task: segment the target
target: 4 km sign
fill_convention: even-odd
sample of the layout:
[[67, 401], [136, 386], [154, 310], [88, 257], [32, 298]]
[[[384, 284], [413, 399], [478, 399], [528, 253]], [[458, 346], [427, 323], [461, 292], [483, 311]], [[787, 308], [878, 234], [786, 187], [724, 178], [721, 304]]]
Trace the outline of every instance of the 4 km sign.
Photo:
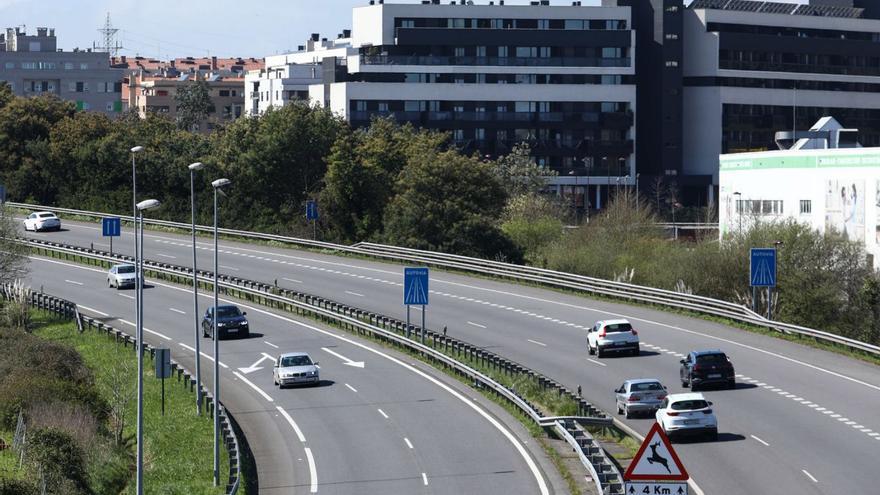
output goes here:
[[658, 423], [655, 423], [647, 435], [636, 455], [631, 462], [624, 475], [625, 485], [625, 495], [688, 495], [687, 481], [689, 476], [666, 435]]

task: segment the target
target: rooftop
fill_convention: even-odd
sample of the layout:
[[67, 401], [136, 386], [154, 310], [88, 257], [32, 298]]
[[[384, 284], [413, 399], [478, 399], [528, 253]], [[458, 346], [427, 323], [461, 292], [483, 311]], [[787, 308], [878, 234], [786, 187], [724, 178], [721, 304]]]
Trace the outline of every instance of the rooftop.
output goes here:
[[838, 6], [797, 4], [751, 0], [695, 0], [690, 4], [689, 9], [709, 9], [738, 11], [773, 14], [830, 17], [843, 18], [864, 18], [864, 8]]

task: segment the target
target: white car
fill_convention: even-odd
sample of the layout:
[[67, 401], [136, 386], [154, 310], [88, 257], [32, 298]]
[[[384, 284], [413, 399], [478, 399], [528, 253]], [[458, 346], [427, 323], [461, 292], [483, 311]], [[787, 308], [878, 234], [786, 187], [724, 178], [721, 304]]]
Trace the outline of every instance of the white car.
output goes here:
[[287, 385], [308, 384], [318, 385], [320, 382], [318, 363], [312, 361], [307, 353], [301, 352], [284, 353], [278, 357], [273, 368], [273, 383], [283, 389]]
[[60, 230], [61, 226], [60, 220], [53, 212], [33, 212], [23, 222], [26, 231]]
[[707, 401], [701, 393], [669, 394], [661, 403], [655, 415], [656, 420], [669, 438], [693, 435], [708, 435], [713, 441], [718, 439], [718, 426], [717, 419], [711, 407], [713, 403]]
[[588, 351], [590, 355], [596, 354], [600, 358], [608, 352], [627, 352], [634, 356], [638, 355], [640, 351], [638, 333], [626, 319], [616, 319], [612, 320], [598, 321], [593, 327], [588, 330]]
[[129, 264], [119, 264], [111, 267], [108, 273], [107, 281], [110, 288], [116, 287], [118, 289], [125, 287], [135, 287], [137, 278], [136, 269], [135, 265]]

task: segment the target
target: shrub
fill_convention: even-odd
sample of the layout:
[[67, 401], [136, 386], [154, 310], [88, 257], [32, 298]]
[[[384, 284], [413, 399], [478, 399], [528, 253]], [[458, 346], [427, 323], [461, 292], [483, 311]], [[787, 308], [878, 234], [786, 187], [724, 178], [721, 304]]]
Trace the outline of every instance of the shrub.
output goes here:
[[33, 475], [45, 479], [48, 492], [62, 495], [87, 494], [91, 493], [87, 479], [84, 455], [82, 450], [71, 435], [55, 428], [42, 429], [38, 428], [29, 432], [27, 447], [27, 458]]

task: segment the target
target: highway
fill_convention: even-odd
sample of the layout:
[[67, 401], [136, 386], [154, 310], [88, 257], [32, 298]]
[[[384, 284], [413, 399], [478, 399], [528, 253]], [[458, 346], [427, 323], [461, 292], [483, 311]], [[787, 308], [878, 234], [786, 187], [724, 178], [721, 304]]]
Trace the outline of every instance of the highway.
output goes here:
[[[521, 425], [486, 400], [475, 400], [469, 388], [413, 359], [329, 327], [276, 314], [259, 307], [238, 304], [247, 313], [252, 333], [250, 338], [221, 341], [221, 399], [243, 429], [255, 457], [261, 494], [299, 493], [364, 494], [549, 493], [543, 452], [528, 452], [530, 436]], [[77, 302], [81, 311], [133, 334], [134, 290], [107, 289], [105, 270], [50, 259], [32, 258], [29, 264], [29, 283], [54, 295]], [[172, 357], [194, 373], [192, 295], [188, 289], [150, 280], [145, 292], [145, 339], [156, 346], [171, 348]], [[320, 363], [322, 380], [319, 386], [279, 389], [272, 384], [273, 355], [293, 350], [307, 352]], [[201, 338], [203, 381], [211, 388], [213, 376], [210, 339]], [[209, 294], [201, 294], [200, 307], [202, 311], [212, 302]]]
[[[873, 473], [880, 451], [880, 376], [877, 367], [842, 356], [694, 318], [636, 306], [600, 301], [542, 289], [432, 270], [431, 300], [427, 315], [428, 326], [437, 330], [446, 326], [450, 334], [486, 348], [545, 373], [572, 388], [581, 385], [586, 398], [607, 411], [614, 412], [613, 390], [626, 378], [657, 377], [673, 392], [684, 391], [678, 379], [678, 359], [694, 348], [721, 348], [730, 356], [737, 370], [739, 384], [736, 390], [704, 391], [719, 417], [720, 441], [680, 443], [677, 449], [691, 475], [706, 494], [877, 493]], [[221, 243], [221, 273], [277, 284], [384, 314], [401, 317], [402, 268], [395, 264], [227, 241]], [[585, 329], [597, 320], [612, 317], [627, 317], [640, 332], [643, 356], [598, 359], [587, 355]], [[192, 262], [189, 237], [161, 232], [147, 233], [146, 258], [187, 266]], [[104, 247], [99, 225], [63, 221], [67, 231], [27, 235], [78, 245]], [[200, 268], [208, 268], [213, 246], [207, 239], [199, 239]], [[652, 418], [625, 420], [634, 429], [646, 434]], [[113, 247], [131, 250], [130, 233]], [[419, 321], [420, 311], [413, 311], [413, 320]]]

